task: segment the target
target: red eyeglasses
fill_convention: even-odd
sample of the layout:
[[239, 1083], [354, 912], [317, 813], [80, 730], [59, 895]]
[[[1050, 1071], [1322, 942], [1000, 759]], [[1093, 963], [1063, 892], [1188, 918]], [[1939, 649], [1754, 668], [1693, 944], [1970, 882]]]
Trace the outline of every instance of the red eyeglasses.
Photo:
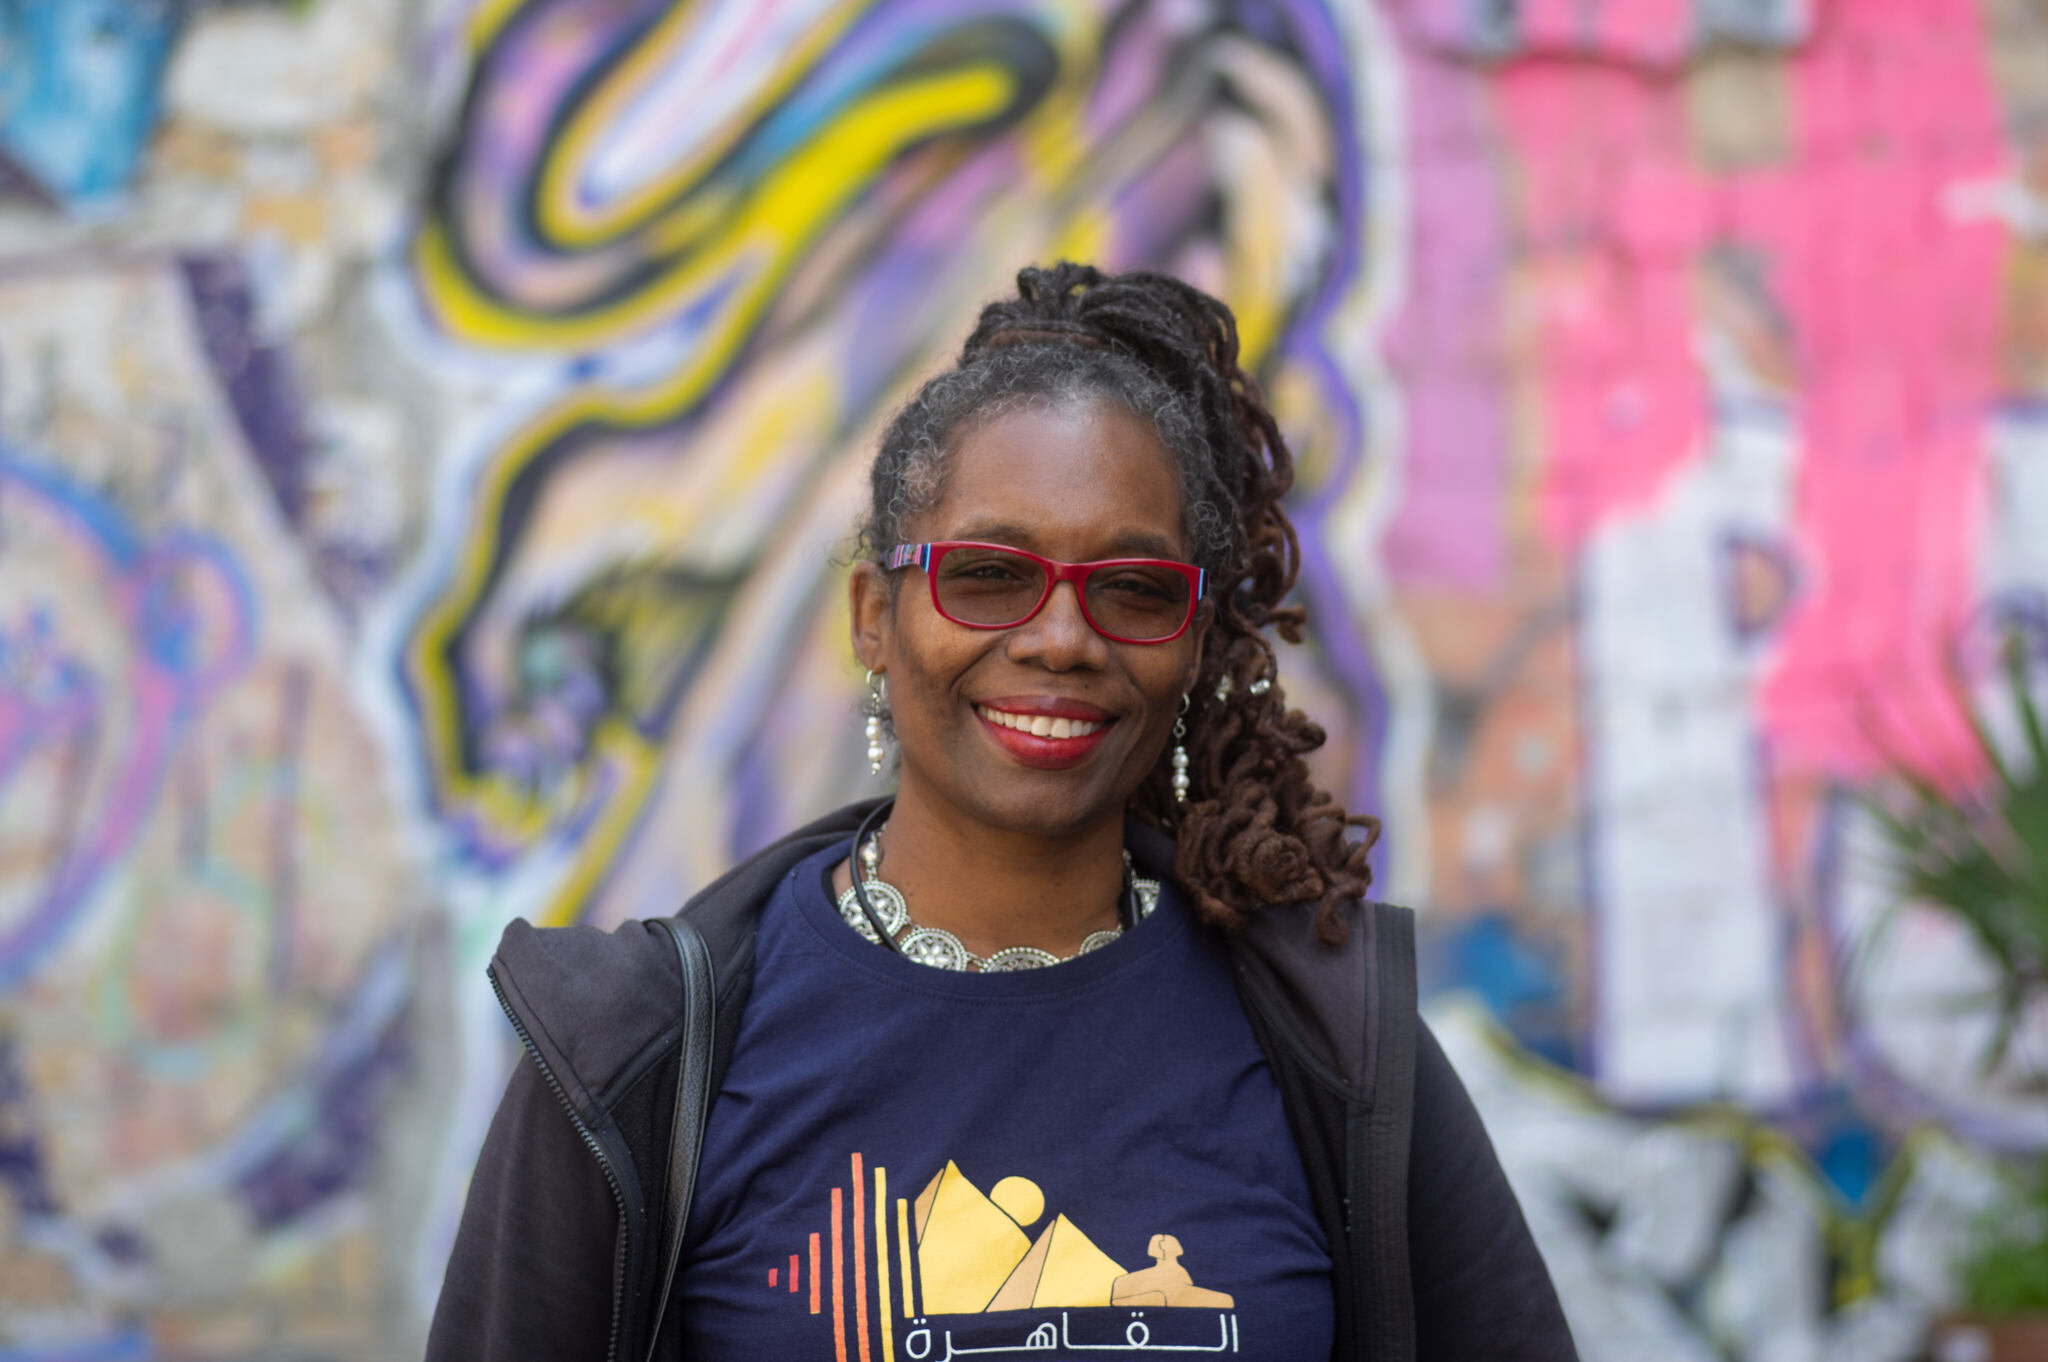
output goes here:
[[1007, 546], [966, 540], [897, 545], [883, 557], [882, 566], [891, 571], [919, 565], [927, 574], [934, 607], [943, 618], [972, 629], [1006, 629], [1026, 623], [1042, 609], [1059, 582], [1073, 582], [1084, 618], [1095, 631], [1112, 641], [1135, 644], [1169, 643], [1189, 627], [1207, 580], [1203, 568], [1170, 560], [1134, 558], [1068, 564]]

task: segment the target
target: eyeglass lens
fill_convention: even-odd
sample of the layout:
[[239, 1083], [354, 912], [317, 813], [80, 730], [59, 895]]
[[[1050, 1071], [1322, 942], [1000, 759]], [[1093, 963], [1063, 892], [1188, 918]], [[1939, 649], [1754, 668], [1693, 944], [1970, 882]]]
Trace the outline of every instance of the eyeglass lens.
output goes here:
[[[1037, 607], [1046, 594], [1047, 570], [1030, 558], [996, 549], [962, 548], [946, 552], [933, 579], [941, 612], [962, 623], [1001, 628], [1020, 622]], [[1170, 567], [1139, 564], [1115, 564], [1094, 568], [1084, 580], [1083, 600], [1086, 613], [1100, 631], [1134, 641], [1158, 640], [1173, 636], [1188, 621], [1191, 605], [1191, 585], [1184, 575]]]

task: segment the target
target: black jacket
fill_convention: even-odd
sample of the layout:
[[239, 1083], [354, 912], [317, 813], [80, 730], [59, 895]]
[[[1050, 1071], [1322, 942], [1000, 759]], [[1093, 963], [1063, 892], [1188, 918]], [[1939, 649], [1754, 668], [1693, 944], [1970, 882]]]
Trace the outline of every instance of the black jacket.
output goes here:
[[[1545, 1362], [1576, 1357], [1552, 1284], [1469, 1098], [1416, 1013], [1412, 915], [1383, 905], [1358, 906], [1343, 948], [1318, 945], [1305, 906], [1263, 910], [1228, 939], [1241, 1001], [1275, 1077], [1332, 1255], [1337, 1359], [1524, 1359]], [[631, 921], [610, 934], [588, 926], [540, 931], [519, 920], [507, 928], [490, 976], [532, 1062], [518, 1065], [481, 1151], [429, 1339], [429, 1361], [640, 1359], [659, 1277], [668, 1143], [682, 1030], [677, 953], [666, 932]], [[726, 1066], [751, 984], [755, 921], [777, 885], [802, 860], [849, 836], [870, 805], [856, 805], [803, 828], [730, 871], [680, 910], [710, 944], [718, 988], [713, 1091]], [[1170, 841], [1134, 823], [1127, 841], [1141, 872], [1163, 877], [1173, 861]]]

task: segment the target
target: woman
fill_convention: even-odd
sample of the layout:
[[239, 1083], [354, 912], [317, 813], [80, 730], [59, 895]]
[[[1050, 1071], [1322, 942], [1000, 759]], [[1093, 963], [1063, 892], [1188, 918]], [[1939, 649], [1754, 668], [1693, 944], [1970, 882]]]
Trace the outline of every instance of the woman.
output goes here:
[[[897, 793], [803, 828], [698, 895], [680, 914], [707, 942], [717, 984], [715, 1021], [683, 1023], [676, 946], [649, 928], [508, 930], [492, 975], [533, 1060], [516, 1073], [483, 1150], [432, 1333], [432, 1357], [610, 1357], [924, 1359], [977, 1352], [1220, 1351], [1266, 1358], [1570, 1358], [1573, 1348], [1544, 1267], [1464, 1091], [1416, 1016], [1409, 917], [1364, 901], [1375, 820], [1348, 815], [1312, 783], [1302, 758], [1324, 735], [1284, 701], [1267, 629], [1299, 641], [1295, 534], [1280, 504], [1293, 472], [1279, 429], [1237, 360], [1234, 321], [1225, 306], [1176, 279], [1066, 265], [1019, 274], [1019, 297], [987, 307], [957, 366], [927, 383], [884, 435], [850, 593], [854, 653], [870, 675], [869, 757], [881, 771], [886, 728], [899, 742]], [[710, 1054], [709, 1122], [694, 1115], [691, 1040]], [[681, 1206], [688, 1225], [672, 1290], [661, 1250]]]

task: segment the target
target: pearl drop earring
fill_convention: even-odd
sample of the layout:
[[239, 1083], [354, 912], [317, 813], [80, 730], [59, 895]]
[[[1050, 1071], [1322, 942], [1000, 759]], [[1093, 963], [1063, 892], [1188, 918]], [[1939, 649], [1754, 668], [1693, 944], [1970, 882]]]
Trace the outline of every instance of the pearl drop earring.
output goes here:
[[1189, 696], [1184, 694], [1181, 704], [1180, 713], [1176, 718], [1173, 733], [1176, 742], [1171, 757], [1172, 771], [1171, 783], [1175, 801], [1182, 804], [1186, 803], [1191, 785], [1191, 779], [1188, 773], [1190, 761], [1184, 742], [1186, 734], [1185, 715], [1189, 706]]
[[869, 691], [865, 724], [866, 753], [871, 773], [878, 776], [883, 773], [886, 753], [882, 738], [882, 719], [887, 699], [886, 677], [869, 670], [866, 675]]

